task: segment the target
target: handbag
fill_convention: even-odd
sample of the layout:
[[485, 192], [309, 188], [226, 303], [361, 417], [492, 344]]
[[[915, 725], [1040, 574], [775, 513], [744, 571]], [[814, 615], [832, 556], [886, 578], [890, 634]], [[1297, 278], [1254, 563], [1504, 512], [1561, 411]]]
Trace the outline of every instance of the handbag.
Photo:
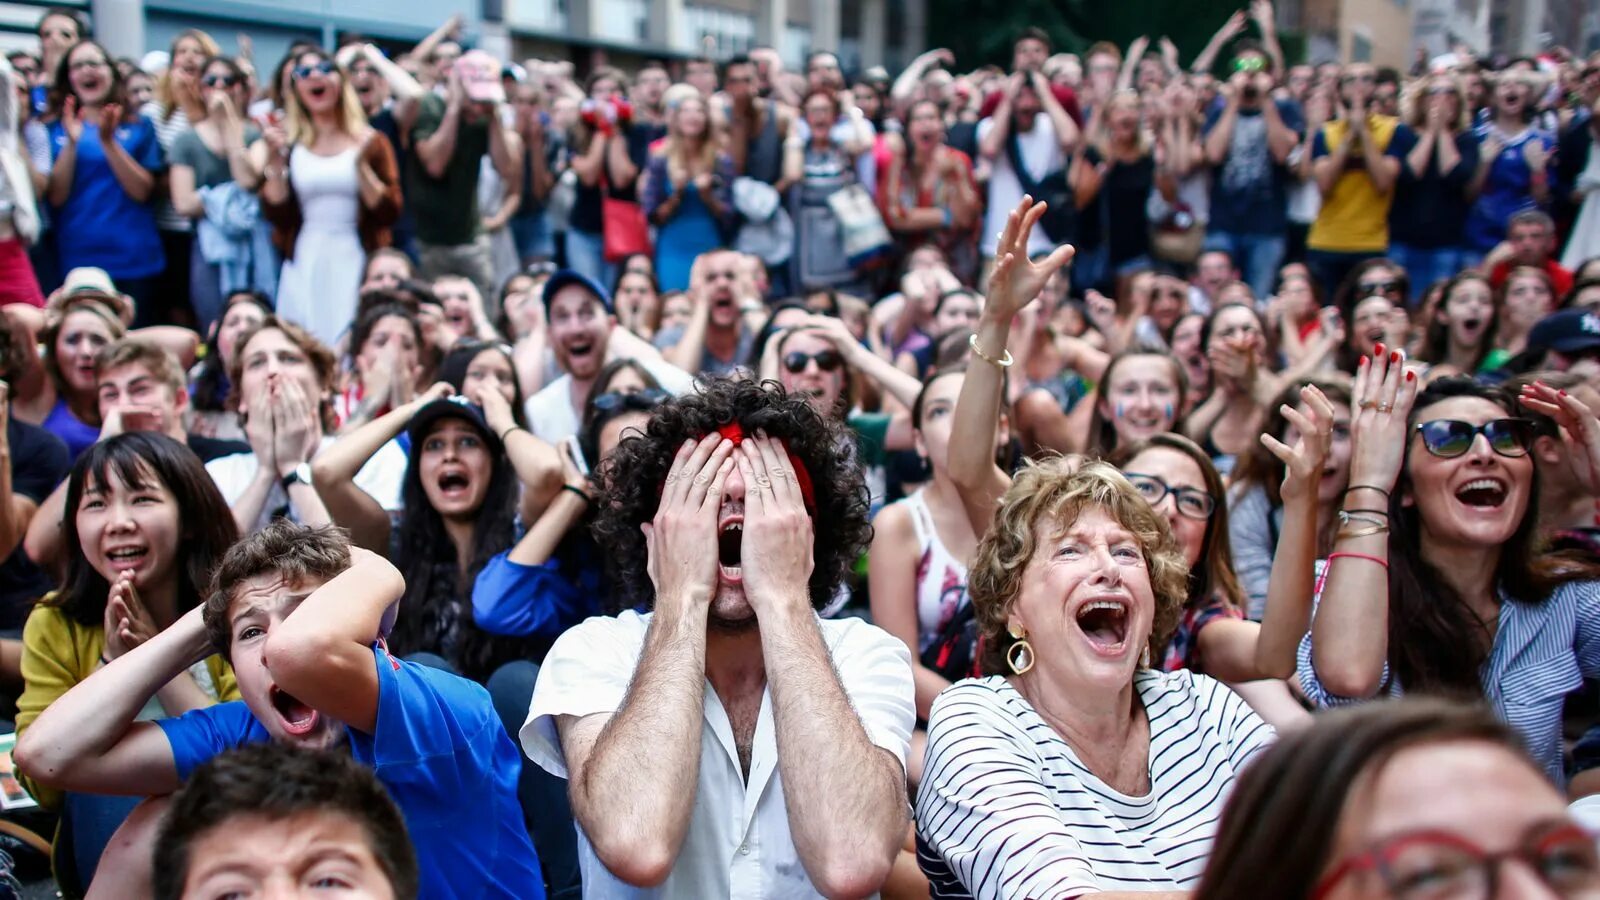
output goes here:
[[839, 224], [841, 243], [850, 266], [859, 269], [887, 256], [892, 248], [892, 240], [878, 208], [870, 194], [860, 184], [852, 183], [833, 192], [826, 201]]
[[652, 253], [649, 226], [641, 205], [637, 202], [618, 198], [611, 194], [606, 180], [603, 174], [600, 181], [603, 242], [603, 259], [609, 263], [617, 263], [631, 255], [640, 254], [648, 256]]
[[1020, 147], [1016, 133], [1011, 133], [1006, 142], [1007, 158], [1025, 194], [1048, 203], [1048, 209], [1038, 223], [1050, 240], [1059, 245], [1073, 242], [1076, 237], [1077, 214], [1076, 201], [1068, 181], [1065, 169], [1055, 171], [1036, 181], [1022, 164]]

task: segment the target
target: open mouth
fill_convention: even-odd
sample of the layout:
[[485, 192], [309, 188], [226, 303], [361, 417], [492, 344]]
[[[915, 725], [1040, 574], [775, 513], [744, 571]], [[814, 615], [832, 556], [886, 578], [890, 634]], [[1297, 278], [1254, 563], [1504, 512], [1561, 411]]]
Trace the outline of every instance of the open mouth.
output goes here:
[[595, 345], [591, 340], [569, 342], [566, 348], [569, 359], [576, 359], [585, 358], [594, 351]]
[[328, 86], [321, 84], [307, 85], [307, 93], [310, 99], [315, 100], [321, 100], [328, 94], [329, 90]]
[[1475, 335], [1484, 324], [1482, 320], [1474, 318], [1470, 318], [1462, 320], [1461, 327], [1463, 332], [1469, 335]]
[[148, 547], [140, 545], [129, 545], [107, 550], [106, 555], [110, 568], [115, 571], [120, 571], [136, 569], [148, 555]]
[[269, 689], [270, 703], [281, 719], [285, 729], [290, 735], [297, 736], [309, 733], [317, 724], [318, 713], [313, 709], [292, 695], [274, 686]]
[[743, 518], [736, 516], [723, 521], [719, 527], [718, 542], [719, 573], [724, 581], [737, 584], [742, 581], [742, 544]]
[[1127, 635], [1128, 607], [1124, 601], [1107, 599], [1090, 602], [1079, 608], [1076, 618], [1077, 625], [1094, 648], [1107, 655], [1118, 655], [1125, 648]]
[[1506, 485], [1497, 479], [1489, 478], [1482, 478], [1468, 482], [1457, 490], [1455, 494], [1456, 498], [1465, 505], [1477, 508], [1496, 508], [1503, 504], [1507, 495]]
[[1377, 326], [1365, 332], [1364, 337], [1369, 345], [1375, 344], [1384, 340], [1386, 336], [1386, 330], [1381, 326]]
[[450, 470], [442, 473], [438, 478], [437, 485], [441, 493], [446, 497], [457, 498], [466, 494], [471, 484], [469, 476], [464, 472], [457, 470]]

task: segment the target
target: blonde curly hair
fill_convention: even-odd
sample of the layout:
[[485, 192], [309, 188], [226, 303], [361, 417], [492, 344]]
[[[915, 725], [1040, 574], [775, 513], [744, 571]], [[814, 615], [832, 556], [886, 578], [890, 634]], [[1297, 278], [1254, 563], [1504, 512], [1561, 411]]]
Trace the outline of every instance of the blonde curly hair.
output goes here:
[[[1177, 625], [1187, 594], [1188, 566], [1173, 537], [1165, 517], [1155, 511], [1115, 467], [1100, 461], [1078, 465], [1076, 460], [1060, 457], [1025, 465], [1002, 498], [994, 520], [981, 539], [968, 577], [968, 590], [978, 626], [981, 670], [985, 675], [1009, 674], [1005, 653], [1015, 641], [1007, 631], [1008, 619], [1041, 539], [1050, 540], [1064, 532], [1087, 510], [1102, 509], [1137, 538], [1145, 561], [1156, 605], [1148, 644], [1153, 664], [1158, 662]], [[1051, 652], [1036, 633], [1032, 638], [1036, 654]]]

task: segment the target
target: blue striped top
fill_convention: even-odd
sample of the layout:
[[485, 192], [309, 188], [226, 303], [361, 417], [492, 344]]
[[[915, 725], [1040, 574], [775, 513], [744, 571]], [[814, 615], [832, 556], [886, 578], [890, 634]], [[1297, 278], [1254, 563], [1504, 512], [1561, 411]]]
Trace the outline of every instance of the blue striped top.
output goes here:
[[[1562, 719], [1565, 696], [1580, 687], [1584, 677], [1600, 676], [1600, 581], [1574, 581], [1560, 587], [1543, 603], [1525, 603], [1502, 595], [1497, 628], [1490, 652], [1480, 672], [1484, 695], [1494, 712], [1522, 737], [1532, 757], [1558, 785], [1564, 783]], [[1319, 707], [1344, 705], [1370, 699], [1336, 696], [1323, 687], [1312, 664], [1312, 638], [1308, 632], [1299, 645], [1297, 672], [1304, 695]], [[1380, 691], [1395, 698], [1405, 691], [1384, 665]]]

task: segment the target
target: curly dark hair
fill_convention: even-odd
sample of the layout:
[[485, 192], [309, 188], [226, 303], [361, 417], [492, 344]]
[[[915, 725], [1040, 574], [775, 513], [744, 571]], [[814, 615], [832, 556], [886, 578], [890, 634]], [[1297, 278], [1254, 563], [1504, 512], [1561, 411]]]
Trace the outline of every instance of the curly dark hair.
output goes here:
[[850, 434], [842, 423], [819, 417], [804, 397], [787, 394], [776, 382], [709, 380], [698, 392], [672, 399], [657, 408], [644, 435], [631, 435], [620, 443], [598, 472], [599, 495], [594, 500], [593, 536], [606, 555], [612, 591], [608, 599], [613, 611], [654, 605], [654, 588], [648, 573], [645, 539], [639, 525], [652, 520], [659, 505], [660, 491], [679, 445], [735, 422], [748, 434], [760, 429], [783, 441], [805, 466], [814, 486], [814, 568], [808, 589], [814, 608], [825, 607], [871, 540], [869, 497]]

